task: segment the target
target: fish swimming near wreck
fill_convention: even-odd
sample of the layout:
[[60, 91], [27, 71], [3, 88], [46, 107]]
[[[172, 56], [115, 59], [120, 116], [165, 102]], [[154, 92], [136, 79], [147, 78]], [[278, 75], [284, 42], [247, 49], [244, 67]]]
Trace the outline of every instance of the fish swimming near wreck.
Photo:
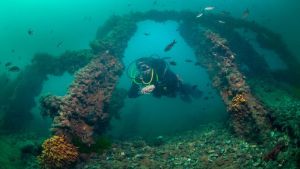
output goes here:
[[195, 65], [196, 66], [200, 66], [201, 65], [200, 62], [196, 62]]
[[214, 10], [215, 7], [211, 6], [206, 7], [204, 9], [205, 11], [209, 11]]
[[12, 63], [11, 62], [7, 62], [6, 64], [5, 62], [5, 67], [8, 67], [12, 65]]
[[173, 66], [176, 66], [178, 64], [174, 61], [170, 61], [169, 64]]
[[56, 47], [59, 47], [57, 48], [61, 47], [64, 41], [61, 41], [57, 43]]
[[189, 63], [194, 62], [190, 59], [186, 59], [185, 62]]
[[248, 8], [243, 12], [242, 18], [245, 19], [249, 16], [250, 12]]
[[231, 13], [227, 11], [223, 11], [222, 10], [221, 15], [226, 16], [230, 16], [231, 14]]
[[27, 31], [27, 34], [30, 36], [32, 36], [34, 32], [30, 27]]
[[167, 60], [173, 58], [168, 56], [166, 57], [162, 57], [159, 59]]
[[199, 18], [203, 16], [203, 13], [199, 13], [196, 17], [197, 18]]
[[17, 66], [13, 66], [8, 69], [10, 72], [19, 72], [20, 70], [21, 69]]
[[225, 24], [227, 22], [220, 20], [218, 20], [218, 23]]
[[176, 43], [176, 40], [174, 40], [166, 46], [164, 50], [166, 52], [170, 51]]

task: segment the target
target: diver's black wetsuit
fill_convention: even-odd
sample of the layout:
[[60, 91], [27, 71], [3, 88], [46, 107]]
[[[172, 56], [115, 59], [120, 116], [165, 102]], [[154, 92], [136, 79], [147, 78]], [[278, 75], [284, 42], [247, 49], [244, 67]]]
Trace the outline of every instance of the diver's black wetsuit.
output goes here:
[[[174, 73], [169, 69], [168, 68], [167, 64], [163, 59], [159, 59], [150, 57], [144, 57], [146, 58], [141, 58], [136, 61], [141, 61], [146, 64], [153, 69], [158, 78], [153, 78], [152, 82], [151, 82], [155, 87], [155, 88], [152, 92], [153, 96], [158, 97], [158, 98], [162, 96], [172, 97], [176, 97], [177, 93], [179, 94], [182, 100], [187, 102], [191, 101], [191, 97], [189, 96], [198, 97], [202, 95], [201, 91], [197, 90], [196, 86], [192, 86], [187, 84], [183, 84], [178, 78], [175, 73]], [[137, 84], [133, 82], [128, 94], [129, 98], [135, 98], [139, 96], [140, 86]], [[146, 81], [150, 79], [150, 78], [145, 77]], [[136, 82], [140, 80], [136, 78]]]

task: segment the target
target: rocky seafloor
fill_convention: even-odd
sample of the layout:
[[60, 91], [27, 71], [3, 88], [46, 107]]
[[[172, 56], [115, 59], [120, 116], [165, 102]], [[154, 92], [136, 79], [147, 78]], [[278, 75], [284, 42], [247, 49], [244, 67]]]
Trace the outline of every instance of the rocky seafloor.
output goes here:
[[[254, 142], [247, 142], [245, 139], [237, 137], [229, 130], [226, 124], [213, 123], [203, 125], [196, 129], [188, 131], [180, 132], [174, 135], [158, 136], [148, 140], [138, 137], [134, 138], [118, 139], [111, 140], [111, 146], [100, 153], [92, 153], [90, 157], [80, 162], [73, 168], [80, 169], [166, 169], [170, 168], [179, 169], [251, 169], [255, 168], [259, 169], [280, 168], [297, 169], [297, 154], [295, 146], [288, 136], [279, 132], [270, 132], [270, 141], [266, 144], [258, 144]], [[26, 169], [38, 169], [39, 167], [36, 156], [41, 152], [37, 149], [43, 139], [33, 134], [20, 134], [1, 137], [1, 149], [3, 157], [0, 161], [4, 163], [0, 167], [0, 169], [15, 169], [19, 168]], [[283, 144], [284, 148], [279, 150], [276, 154], [272, 154], [278, 144]]]
[[[183, 169], [195, 168], [202, 169], [237, 169], [241, 168], [245, 169], [256, 168], [260, 169], [269, 168], [296, 168], [295, 159], [291, 158], [293, 151], [289, 138], [285, 135], [275, 132], [270, 133], [271, 140], [268, 145], [260, 145], [253, 142], [247, 142], [240, 138], [233, 136], [231, 132], [223, 125], [219, 124], [211, 124], [200, 127], [199, 129], [186, 132], [171, 136], [160, 136], [150, 141], [146, 141], [140, 138], [136, 138], [124, 141], [114, 141], [111, 148], [105, 151], [100, 155], [94, 154], [88, 162], [77, 165], [77, 169], [144, 169], [168, 169], [166, 168]], [[284, 143], [286, 147], [279, 152], [274, 159], [267, 159], [268, 155], [279, 142]]]

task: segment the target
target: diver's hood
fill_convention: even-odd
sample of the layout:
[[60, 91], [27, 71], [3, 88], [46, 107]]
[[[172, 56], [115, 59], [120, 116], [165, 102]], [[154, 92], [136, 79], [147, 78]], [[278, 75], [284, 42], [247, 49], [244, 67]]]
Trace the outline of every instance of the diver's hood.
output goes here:
[[128, 77], [134, 80], [135, 79], [139, 76], [142, 75], [142, 76], [146, 74], [151, 76], [151, 80], [153, 77], [153, 59], [155, 58], [149, 57], [144, 57], [136, 60], [129, 64], [129, 65], [127, 69], [127, 73]]

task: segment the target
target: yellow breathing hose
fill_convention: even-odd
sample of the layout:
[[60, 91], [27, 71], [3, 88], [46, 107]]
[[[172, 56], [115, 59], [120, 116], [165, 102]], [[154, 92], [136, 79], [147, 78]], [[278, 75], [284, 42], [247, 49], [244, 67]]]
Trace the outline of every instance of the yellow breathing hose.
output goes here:
[[153, 79], [154, 71], [155, 70], [151, 69], [151, 76], [150, 81], [146, 83], [147, 82], [144, 82], [143, 78], [141, 79], [143, 84], [146, 85], [152, 84], [151, 83]]
[[[144, 85], [150, 85], [152, 83], [154, 75], [154, 71], [155, 70], [151, 69], [151, 77], [149, 81], [150, 82], [146, 82], [142, 79], [141, 78], [142, 82], [137, 82], [135, 76], [136, 78], [136, 72], [133, 71], [134, 68], [133, 67], [130, 71], [130, 75], [133, 80], [133, 82], [139, 85], [143, 84]], [[156, 79], [158, 82], [158, 76], [156, 73]]]

